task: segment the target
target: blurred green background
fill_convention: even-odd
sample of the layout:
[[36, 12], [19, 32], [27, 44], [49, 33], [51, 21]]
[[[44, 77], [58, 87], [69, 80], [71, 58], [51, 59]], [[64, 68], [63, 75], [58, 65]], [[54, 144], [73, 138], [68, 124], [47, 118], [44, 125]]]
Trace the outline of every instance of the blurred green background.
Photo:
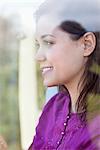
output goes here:
[[9, 150], [21, 150], [20, 138], [20, 134], [19, 130], [20, 128], [19, 119], [18, 100], [18, 56], [19, 44], [20, 40], [17, 37], [17, 33], [16, 31], [17, 29], [14, 23], [15, 22], [11, 20], [15, 18], [7, 18], [0, 16], [0, 135], [2, 135], [5, 139], [7, 142], [9, 146]]

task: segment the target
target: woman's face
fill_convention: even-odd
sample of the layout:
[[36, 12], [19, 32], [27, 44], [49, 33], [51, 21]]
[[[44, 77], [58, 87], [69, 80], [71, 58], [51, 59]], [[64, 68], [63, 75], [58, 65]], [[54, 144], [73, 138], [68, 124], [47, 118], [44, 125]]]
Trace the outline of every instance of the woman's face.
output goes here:
[[36, 34], [36, 41], [38, 44], [39, 45], [38, 50], [36, 54], [36, 58], [40, 65], [40, 68], [42, 72], [43, 80], [45, 86], [64, 85], [70, 84], [76, 81], [77, 80], [78, 82], [83, 72], [85, 62], [84, 53], [84, 47], [82, 43], [82, 39], [80, 39], [76, 41], [71, 39], [71, 35], [66, 32], [65, 32], [58, 27], [57, 24], [57, 20], [52, 18], [52, 20], [49, 16], [45, 16], [43, 17], [42, 17], [38, 20]]

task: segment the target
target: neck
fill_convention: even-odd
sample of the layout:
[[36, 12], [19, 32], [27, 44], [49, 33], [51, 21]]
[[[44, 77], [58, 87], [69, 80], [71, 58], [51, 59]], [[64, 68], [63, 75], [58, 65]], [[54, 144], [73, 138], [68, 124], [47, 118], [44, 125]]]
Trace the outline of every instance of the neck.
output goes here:
[[68, 87], [67, 89], [68, 89], [71, 99], [71, 111], [75, 113], [76, 113], [76, 108], [75, 110], [76, 103], [78, 99], [80, 93], [78, 89], [78, 88], [75, 87], [73, 88]]
[[74, 80], [76, 81], [69, 84], [68, 83], [65, 85], [64, 85], [67, 89], [69, 92], [71, 99], [71, 107], [72, 105], [71, 110], [71, 111], [75, 113], [76, 112], [75, 105], [76, 107], [76, 103], [80, 94], [81, 85], [82, 84], [78, 85], [79, 84], [79, 80]]

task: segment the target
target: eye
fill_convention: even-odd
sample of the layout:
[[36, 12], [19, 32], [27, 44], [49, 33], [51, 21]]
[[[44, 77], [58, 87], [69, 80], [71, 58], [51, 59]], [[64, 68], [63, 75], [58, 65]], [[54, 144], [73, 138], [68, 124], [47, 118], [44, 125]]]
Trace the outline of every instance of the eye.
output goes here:
[[51, 41], [44, 40], [43, 42], [49, 46], [49, 45], [53, 45], [54, 43], [55, 42]]

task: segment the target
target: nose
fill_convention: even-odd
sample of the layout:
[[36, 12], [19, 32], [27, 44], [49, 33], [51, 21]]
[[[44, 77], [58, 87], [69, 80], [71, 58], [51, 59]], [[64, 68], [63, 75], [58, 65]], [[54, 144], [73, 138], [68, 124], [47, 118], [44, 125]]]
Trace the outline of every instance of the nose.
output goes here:
[[39, 50], [38, 51], [35, 56], [36, 61], [41, 62], [46, 60], [46, 57], [44, 53], [42, 52], [44, 51]]

